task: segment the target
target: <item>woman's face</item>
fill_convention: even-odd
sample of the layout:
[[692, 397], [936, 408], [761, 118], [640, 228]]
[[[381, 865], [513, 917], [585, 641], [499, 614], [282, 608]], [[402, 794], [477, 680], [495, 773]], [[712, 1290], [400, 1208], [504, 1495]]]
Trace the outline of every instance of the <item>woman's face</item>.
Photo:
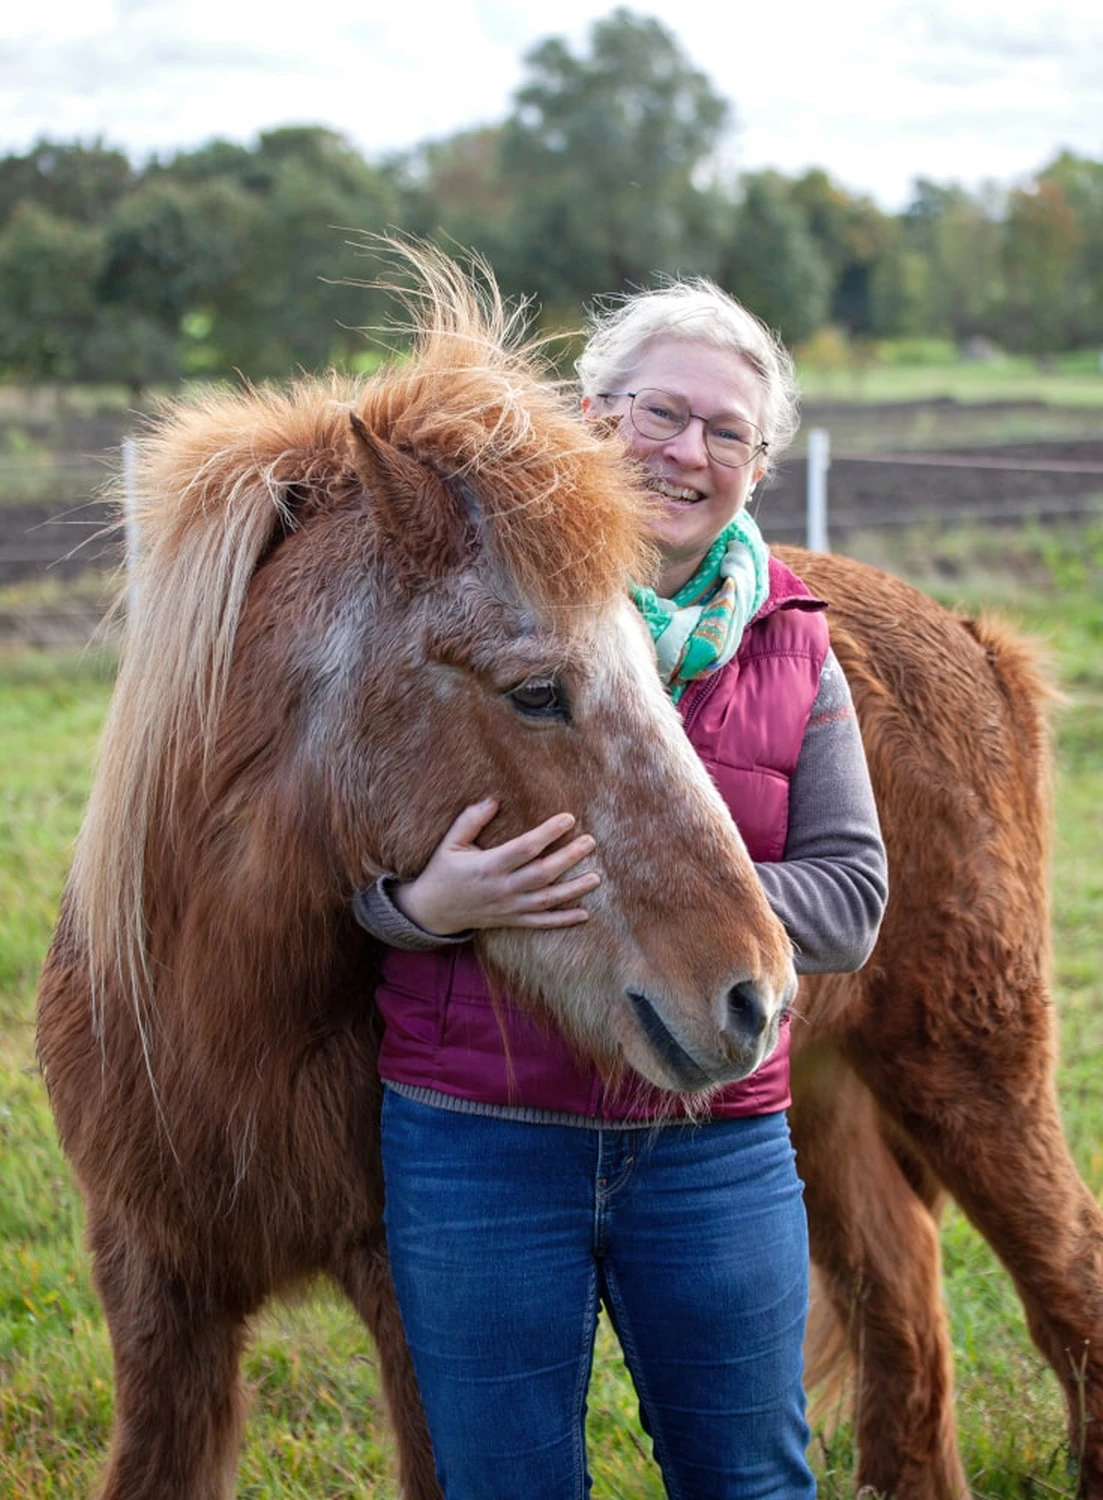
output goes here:
[[[584, 397], [583, 410], [593, 414], [622, 414], [621, 434], [630, 450], [645, 461], [653, 488], [665, 501], [655, 535], [664, 565], [659, 587], [668, 597], [689, 580], [719, 533], [740, 510], [765, 467], [765, 454], [758, 453], [743, 467], [724, 466], [711, 457], [705, 443], [704, 422], [692, 418], [681, 432], [668, 439], [651, 439], [638, 432], [629, 419], [629, 398], [620, 396], [612, 400]], [[739, 355], [704, 343], [674, 339], [659, 340], [648, 347], [622, 388], [627, 391], [659, 390], [681, 398], [695, 415], [708, 421], [719, 416], [739, 416], [761, 426], [762, 388], [757, 374]]]

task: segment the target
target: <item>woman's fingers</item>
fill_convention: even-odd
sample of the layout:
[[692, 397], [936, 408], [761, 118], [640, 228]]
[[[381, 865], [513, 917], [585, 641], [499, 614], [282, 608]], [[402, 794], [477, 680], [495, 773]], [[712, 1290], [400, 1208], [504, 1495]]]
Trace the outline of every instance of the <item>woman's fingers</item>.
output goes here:
[[563, 812], [502, 844], [483, 849], [476, 841], [498, 812], [498, 799], [488, 798], [461, 811], [419, 877], [395, 890], [395, 902], [409, 918], [429, 931], [442, 934], [495, 926], [563, 926], [586, 920], [586, 911], [572, 904], [600, 884], [598, 872], [586, 871], [565, 880], [568, 873], [595, 849], [595, 840], [588, 834], [579, 835], [557, 849], [550, 848], [574, 829], [575, 817]]
[[447, 832], [440, 846], [467, 847], [473, 845], [478, 836], [498, 812], [500, 804], [496, 798], [490, 797], [468, 806], [458, 816]]
[[594, 851], [595, 841], [590, 835], [581, 835], [563, 847], [515, 868], [510, 878], [514, 889], [522, 892], [535, 891], [557, 884], [563, 875]]
[[595, 849], [595, 840], [588, 834], [580, 835], [558, 849], [543, 852], [569, 833], [576, 823], [572, 814], [557, 814], [506, 842], [484, 849], [474, 841], [492, 819], [499, 804], [492, 798], [464, 810], [449, 831], [438, 852], [443, 860], [450, 853], [463, 856], [465, 876], [501, 890], [503, 894], [536, 891], [555, 882]]
[[553, 910], [586, 895], [600, 884], [600, 877], [597, 872], [586, 872], [569, 880], [557, 881], [522, 894], [518, 903], [525, 909], [531, 911]]
[[575, 904], [600, 884], [600, 876], [595, 872], [587, 872], [582, 875], [526, 893], [517, 895], [510, 904], [508, 915], [503, 915], [489, 925], [534, 928], [560, 928], [588, 921], [590, 914], [585, 907]]
[[[549, 847], [571, 832], [575, 825], [575, 819], [570, 813], [556, 815], [510, 840], [486, 850], [496, 868], [510, 872], [532, 865]], [[590, 840], [591, 849], [594, 843]]]
[[569, 908], [558, 908], [536, 912], [516, 914], [508, 923], [503, 922], [496, 925], [533, 929], [557, 929], [588, 922], [590, 913], [584, 908], [578, 906]]

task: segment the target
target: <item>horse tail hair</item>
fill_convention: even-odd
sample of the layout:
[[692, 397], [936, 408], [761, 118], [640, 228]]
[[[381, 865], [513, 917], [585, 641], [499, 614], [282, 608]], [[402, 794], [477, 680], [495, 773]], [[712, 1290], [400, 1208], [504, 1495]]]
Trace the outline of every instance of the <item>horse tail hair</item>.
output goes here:
[[825, 1290], [819, 1283], [819, 1273], [814, 1264], [811, 1268], [811, 1293], [804, 1345], [804, 1381], [810, 1395], [808, 1416], [811, 1423], [830, 1434], [849, 1412], [853, 1385], [854, 1363], [848, 1339], [848, 1330], [839, 1316]]

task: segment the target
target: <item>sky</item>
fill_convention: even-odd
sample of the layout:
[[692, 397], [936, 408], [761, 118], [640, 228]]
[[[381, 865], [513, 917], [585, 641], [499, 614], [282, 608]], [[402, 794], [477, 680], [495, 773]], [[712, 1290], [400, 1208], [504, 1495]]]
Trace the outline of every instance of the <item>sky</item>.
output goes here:
[[[615, 9], [614, 0], [328, 0], [325, 6], [265, 0], [7, 0], [0, 16], [0, 155], [21, 153], [42, 136], [63, 142], [101, 140], [140, 161], [222, 137], [249, 145], [262, 130], [290, 124], [322, 124], [340, 132], [368, 159], [504, 118], [525, 75], [524, 54], [549, 35], [563, 38], [577, 56], [586, 53], [591, 25]], [[820, 166], [841, 184], [895, 213], [905, 206], [917, 176], [976, 189], [989, 180], [1005, 186], [1028, 178], [1063, 148], [1103, 161], [1103, 2], [1093, 0], [774, 0], [753, 5], [711, 0], [633, 0], [630, 11], [657, 19], [733, 108], [734, 128], [724, 149], [733, 172], [775, 168], [790, 176]]]

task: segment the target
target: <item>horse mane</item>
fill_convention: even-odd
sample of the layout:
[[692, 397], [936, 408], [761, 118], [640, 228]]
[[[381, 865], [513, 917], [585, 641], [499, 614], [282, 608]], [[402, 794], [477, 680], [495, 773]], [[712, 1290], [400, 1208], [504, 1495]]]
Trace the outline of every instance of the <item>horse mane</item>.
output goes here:
[[461, 477], [478, 499], [481, 539], [507, 571], [521, 598], [542, 609], [569, 608], [610, 598], [655, 566], [644, 528], [651, 501], [629, 476], [617, 447], [583, 424], [565, 392], [554, 386], [538, 345], [525, 339], [521, 309], [507, 311], [489, 269], [476, 261], [469, 272], [428, 246], [385, 240], [384, 248], [414, 284], [393, 287], [408, 315], [413, 351], [365, 380], [335, 375], [302, 379], [285, 387], [212, 392], [168, 405], [138, 444], [135, 468], [140, 552], [133, 578], [137, 602], [127, 622], [116, 687], [100, 746], [99, 763], [69, 878], [70, 915], [89, 962], [97, 1027], [102, 1027], [103, 996], [112, 982], [130, 996], [148, 1049], [147, 1023], [154, 987], [147, 937], [148, 867], [155, 840], [170, 841], [173, 793], [185, 771], [208, 764], [216, 739], [239, 626], [254, 570], [280, 538], [299, 526], [304, 508], [325, 508], [364, 490], [349, 449], [351, 411], [377, 436], [446, 477]]

